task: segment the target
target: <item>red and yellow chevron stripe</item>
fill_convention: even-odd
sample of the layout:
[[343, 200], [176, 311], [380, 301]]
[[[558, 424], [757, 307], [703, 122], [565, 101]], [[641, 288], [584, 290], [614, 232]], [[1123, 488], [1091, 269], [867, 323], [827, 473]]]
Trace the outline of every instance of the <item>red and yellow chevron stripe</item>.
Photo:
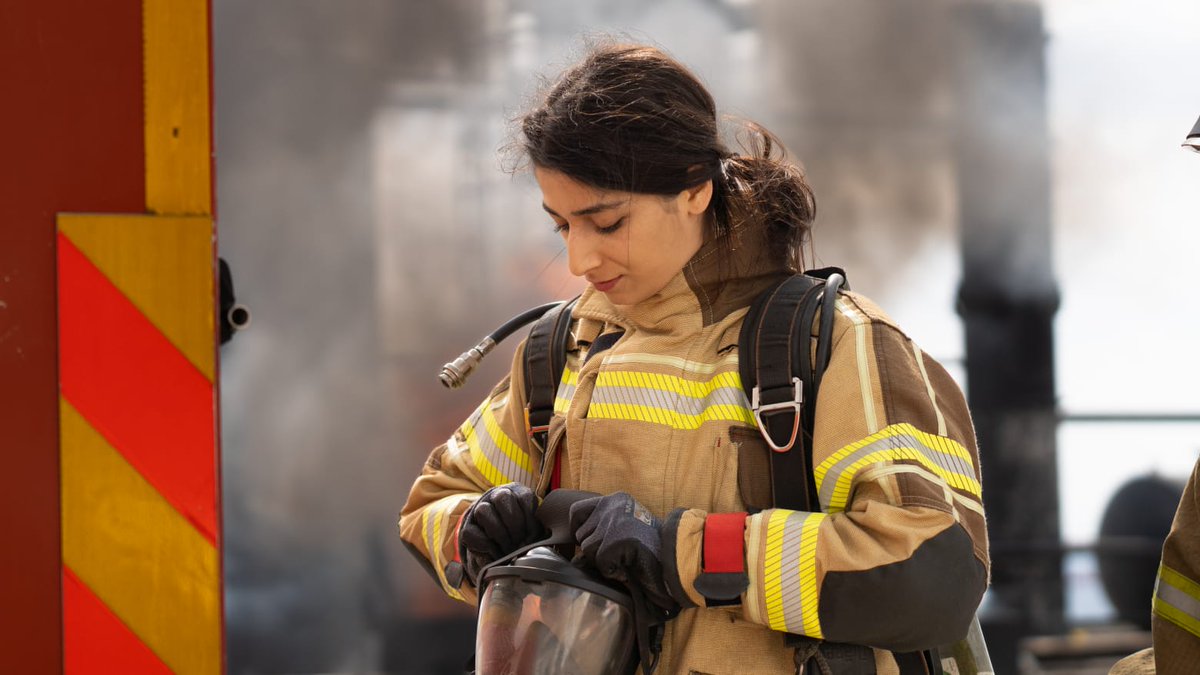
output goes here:
[[223, 672], [219, 467], [217, 450], [214, 237], [212, 194], [208, 0], [142, 0], [146, 209], [140, 214], [58, 214], [57, 225], [64, 661], [65, 673], [153, 673], [210, 674]]

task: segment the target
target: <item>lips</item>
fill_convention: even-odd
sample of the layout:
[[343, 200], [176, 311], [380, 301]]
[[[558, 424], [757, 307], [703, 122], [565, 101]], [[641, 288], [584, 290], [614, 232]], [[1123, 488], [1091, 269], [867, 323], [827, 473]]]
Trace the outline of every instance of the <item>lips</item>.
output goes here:
[[599, 292], [608, 292], [624, 277], [618, 276], [606, 281], [593, 281], [592, 284]]

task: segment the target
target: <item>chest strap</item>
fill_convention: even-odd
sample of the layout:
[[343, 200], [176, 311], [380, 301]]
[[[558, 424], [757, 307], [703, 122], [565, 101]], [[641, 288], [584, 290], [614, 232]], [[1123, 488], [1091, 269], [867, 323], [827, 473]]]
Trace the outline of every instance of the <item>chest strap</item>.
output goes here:
[[[752, 305], [743, 323], [739, 339], [739, 373], [759, 430], [771, 450], [772, 502], [775, 507], [820, 512], [821, 508], [812, 473], [812, 442], [816, 400], [819, 383], [830, 357], [833, 321], [837, 292], [844, 284], [844, 276], [838, 268], [828, 268], [790, 277], [759, 296]], [[821, 315], [814, 363], [811, 340], [812, 330], [818, 311]]]

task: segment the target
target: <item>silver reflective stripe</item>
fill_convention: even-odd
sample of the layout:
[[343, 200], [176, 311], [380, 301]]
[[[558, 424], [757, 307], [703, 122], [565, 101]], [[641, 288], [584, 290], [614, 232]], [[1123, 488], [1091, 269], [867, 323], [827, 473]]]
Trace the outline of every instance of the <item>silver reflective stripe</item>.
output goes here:
[[889, 461], [905, 458], [900, 456], [902, 451], [911, 449], [941, 469], [961, 477], [962, 481], [952, 481], [952, 486], [974, 492], [974, 472], [969, 462], [958, 456], [927, 445], [916, 436], [908, 433], [898, 433], [877, 440], [855, 450], [839, 460], [824, 472], [819, 489], [821, 504], [831, 506], [838, 484], [852, 482], [854, 475], [846, 475], [853, 467], [855, 463], [875, 453], [884, 453], [879, 461]]
[[686, 416], [700, 416], [710, 407], [720, 405], [749, 408], [745, 393], [740, 389], [725, 387], [716, 388], [703, 398], [694, 398], [674, 392], [670, 392], [652, 388], [641, 388], [616, 386], [612, 387], [605, 386], [596, 388], [592, 399], [594, 403], [634, 405], [670, 410]]
[[[490, 400], [472, 415], [462, 429], [472, 453], [472, 460], [476, 467], [492, 485], [499, 485], [511, 482], [519, 482], [527, 485], [532, 484], [532, 468], [528, 458], [518, 446], [503, 431], [489, 406]], [[503, 443], [507, 447], [501, 448], [498, 443]]]
[[1190, 596], [1183, 591], [1166, 583], [1161, 582], [1157, 584], [1157, 597], [1178, 609], [1188, 614], [1195, 619], [1200, 621], [1200, 601]]
[[797, 633], [802, 632], [803, 616], [801, 579], [799, 572], [802, 534], [806, 513], [794, 512], [788, 515], [783, 534], [781, 561], [781, 589], [784, 617], [788, 630]]
[[1156, 582], [1154, 608], [1156, 614], [1200, 638], [1200, 585], [1184, 575], [1160, 563], [1159, 575]]

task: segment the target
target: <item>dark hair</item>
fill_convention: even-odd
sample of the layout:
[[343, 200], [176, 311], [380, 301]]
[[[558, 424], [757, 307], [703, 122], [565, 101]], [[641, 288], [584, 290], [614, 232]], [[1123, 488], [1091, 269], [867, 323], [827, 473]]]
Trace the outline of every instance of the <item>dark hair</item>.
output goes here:
[[669, 196], [713, 179], [714, 193], [708, 220], [712, 237], [746, 226], [767, 228], [768, 253], [786, 261], [792, 271], [803, 271], [802, 253], [815, 215], [815, 199], [801, 169], [783, 160], [783, 146], [774, 135], [756, 123], [746, 121], [738, 142], [744, 152], [735, 155], [722, 143], [715, 103], [705, 86], [685, 66], [654, 47], [613, 44], [593, 48], [581, 62], [565, 71], [549, 88], [542, 101], [520, 118], [523, 152], [535, 166], [557, 171], [597, 188]]

